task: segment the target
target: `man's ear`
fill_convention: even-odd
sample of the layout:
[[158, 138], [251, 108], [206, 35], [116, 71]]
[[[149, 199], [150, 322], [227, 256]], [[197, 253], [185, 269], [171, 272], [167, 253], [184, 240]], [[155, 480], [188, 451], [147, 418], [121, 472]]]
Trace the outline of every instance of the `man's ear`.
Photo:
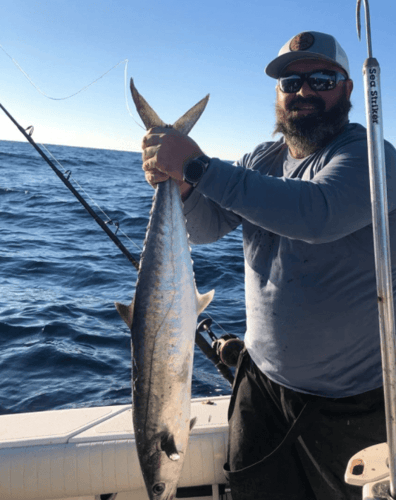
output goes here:
[[347, 96], [349, 99], [353, 89], [353, 81], [349, 79], [344, 83], [346, 84]]

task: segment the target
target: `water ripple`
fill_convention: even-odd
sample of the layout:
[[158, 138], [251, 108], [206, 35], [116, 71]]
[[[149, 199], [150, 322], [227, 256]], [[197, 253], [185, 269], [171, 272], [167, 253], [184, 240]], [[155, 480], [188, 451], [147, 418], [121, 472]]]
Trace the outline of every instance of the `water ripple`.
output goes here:
[[[0, 414], [53, 409], [131, 403], [130, 373], [131, 369], [129, 331], [114, 308], [114, 301], [128, 302], [132, 299], [136, 280], [136, 271], [28, 143], [0, 141], [0, 395]], [[47, 146], [112, 220], [118, 221], [122, 230], [142, 249], [153, 194], [141, 173], [141, 154], [57, 146]], [[201, 292], [215, 288], [217, 293], [207, 312], [228, 332], [243, 335], [245, 327], [241, 233], [239, 229], [216, 244], [192, 248], [197, 285]], [[196, 347], [193, 383], [193, 396], [225, 394], [230, 392], [229, 385]], [[122, 241], [138, 259], [139, 251], [121, 234]], [[215, 324], [212, 329], [219, 335], [223, 332]]]

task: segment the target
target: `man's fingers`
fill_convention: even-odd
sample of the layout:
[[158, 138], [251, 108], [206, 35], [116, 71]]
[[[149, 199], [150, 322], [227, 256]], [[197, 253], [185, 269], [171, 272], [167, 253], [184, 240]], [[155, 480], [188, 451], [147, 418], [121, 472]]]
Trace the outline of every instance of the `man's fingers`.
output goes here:
[[161, 140], [161, 136], [157, 134], [151, 135], [148, 134], [144, 136], [142, 142], [142, 149], [144, 149], [150, 146], [154, 146], [160, 144]]
[[178, 131], [170, 127], [154, 127], [149, 130], [143, 138], [142, 143], [142, 149], [145, 149], [146, 147], [161, 144], [163, 138], [171, 136], [178, 136], [183, 135]]
[[152, 158], [157, 154], [159, 147], [159, 145], [155, 146], [146, 147], [143, 151], [142, 158], [143, 162], [144, 162]]
[[155, 158], [150, 158], [152, 159], [145, 160], [143, 163], [142, 168], [145, 172], [152, 171], [156, 171], [160, 173], [164, 173], [156, 167], [156, 162]]
[[162, 139], [164, 135], [168, 135], [177, 132], [170, 128], [160, 127], [155, 127], [151, 129], [150, 129], [143, 138], [142, 143], [142, 149], [144, 149], [149, 146], [152, 146], [160, 144]]
[[159, 183], [162, 182], [166, 181], [169, 177], [169, 176], [157, 170], [149, 170], [145, 172], [145, 177], [147, 182], [154, 187]]
[[183, 173], [182, 171], [184, 163], [190, 158], [196, 157], [203, 154], [198, 145], [190, 138], [175, 129], [162, 127], [153, 127], [143, 139], [143, 153], [142, 157], [143, 163], [143, 170], [146, 171], [157, 169], [163, 173], [179, 181], [183, 181]]

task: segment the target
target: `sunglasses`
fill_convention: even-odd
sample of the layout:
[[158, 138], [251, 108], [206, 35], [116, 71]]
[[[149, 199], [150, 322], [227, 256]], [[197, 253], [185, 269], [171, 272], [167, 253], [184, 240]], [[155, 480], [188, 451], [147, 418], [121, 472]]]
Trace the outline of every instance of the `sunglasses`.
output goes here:
[[308, 73], [298, 73], [286, 75], [279, 78], [278, 80], [281, 91], [285, 93], [297, 93], [301, 88], [306, 80], [313, 91], [328, 91], [334, 89], [340, 81], [345, 81], [349, 78], [337, 71], [319, 70]]

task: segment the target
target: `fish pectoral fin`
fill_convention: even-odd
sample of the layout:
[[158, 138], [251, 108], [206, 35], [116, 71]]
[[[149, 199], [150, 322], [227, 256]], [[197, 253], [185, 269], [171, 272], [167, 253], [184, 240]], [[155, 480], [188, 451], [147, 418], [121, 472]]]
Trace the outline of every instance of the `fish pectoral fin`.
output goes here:
[[212, 291], [206, 293], [202, 295], [197, 292], [196, 294], [197, 308], [197, 314], [200, 315], [206, 308], [209, 305], [213, 298], [215, 291], [216, 290], [210, 290]]
[[197, 421], [197, 417], [195, 417], [191, 419], [190, 422], [190, 431], [192, 430], [195, 425]]
[[175, 461], [179, 460], [180, 456], [176, 446], [173, 434], [172, 434], [168, 432], [164, 432], [161, 437], [161, 448], [167, 455], [170, 460]]
[[131, 328], [132, 324], [133, 314], [133, 302], [128, 306], [118, 302], [115, 302], [115, 306], [122, 319], [123, 319], [129, 328]]

